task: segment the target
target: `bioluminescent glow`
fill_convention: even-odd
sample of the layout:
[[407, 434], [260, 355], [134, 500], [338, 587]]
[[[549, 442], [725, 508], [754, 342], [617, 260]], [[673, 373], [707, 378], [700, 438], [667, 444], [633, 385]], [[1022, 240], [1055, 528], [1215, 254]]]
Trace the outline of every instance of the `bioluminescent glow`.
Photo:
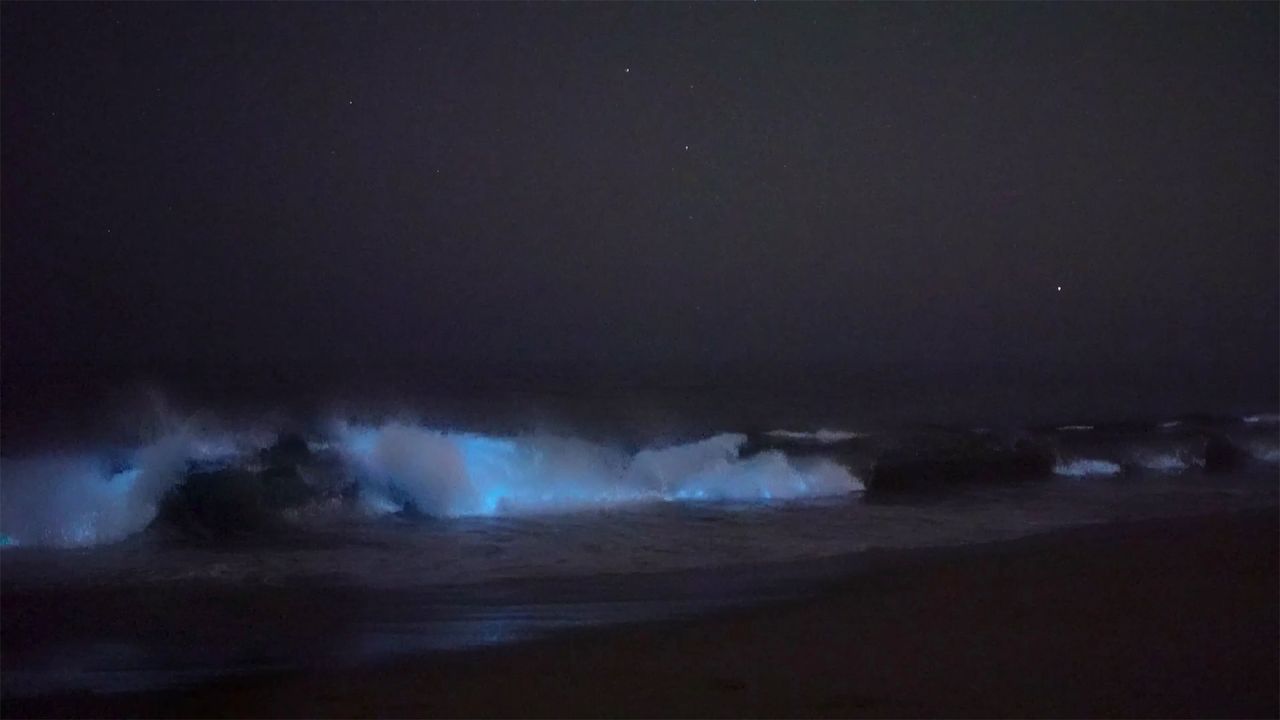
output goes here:
[[447, 432], [395, 423], [379, 427], [345, 427], [340, 430], [338, 443], [351, 471], [361, 484], [362, 492], [374, 498], [367, 506], [385, 508], [409, 507], [434, 516], [464, 516], [548, 512], [646, 502], [716, 500], [773, 500], [846, 494], [864, 489], [861, 483], [841, 465], [825, 460], [796, 464], [777, 451], [746, 458], [738, 457], [746, 436], [726, 433], [692, 443], [645, 449], [631, 456], [619, 450], [570, 438], [541, 436], [507, 438]]
[[137, 450], [128, 468], [114, 471], [104, 459], [83, 455], [4, 460], [0, 470], [0, 529], [18, 545], [82, 546], [118, 540], [140, 530], [154, 518], [160, 497], [179, 480], [188, 458], [192, 455], [187, 439], [174, 436]]
[[[309, 443], [313, 452], [334, 452], [359, 490], [356, 505], [374, 516], [409, 509], [433, 516], [474, 516], [554, 512], [659, 501], [770, 500], [845, 494], [862, 490], [862, 484], [842, 466], [823, 460], [791, 461], [779, 451], [739, 458], [745, 435], [723, 434], [692, 443], [645, 449], [633, 455], [613, 447], [555, 435], [507, 437], [440, 431], [407, 424], [391, 423], [375, 427], [340, 426], [333, 437]], [[178, 431], [128, 454], [127, 463], [89, 454], [4, 459], [0, 468], [0, 530], [12, 545], [77, 547], [115, 541], [143, 529], [154, 519], [163, 496], [186, 478], [188, 472], [244, 462], [251, 466], [261, 439], [201, 435]]]
[[[749, 440], [744, 434], [722, 433], [691, 442], [655, 445], [631, 452], [614, 445], [549, 434], [497, 435], [441, 430], [403, 421], [374, 425], [337, 424], [325, 436], [309, 439], [293, 482], [303, 483], [301, 504], [273, 510], [290, 522], [304, 522], [316, 512], [356, 512], [373, 517], [406, 511], [437, 517], [474, 517], [560, 513], [647, 503], [772, 502], [845, 495], [862, 491], [864, 486], [845, 466], [826, 458], [792, 457], [777, 449], [744, 455]], [[265, 435], [178, 430], [130, 452], [115, 451], [0, 459], [0, 545], [77, 547], [117, 541], [141, 530], [154, 520], [166, 495], [193, 473], [229, 468], [227, 492], [236, 492], [234, 483], [261, 477]], [[1131, 445], [1120, 453], [1126, 465], [1160, 473], [1179, 473], [1204, 466], [1201, 449], [1190, 441], [1184, 444]], [[1076, 478], [1116, 476], [1124, 471], [1119, 463], [1108, 459], [1066, 456], [1054, 465], [1056, 475]], [[859, 436], [847, 430], [776, 431], [768, 435], [810, 443], [833, 443]], [[1260, 462], [1280, 463], [1280, 449], [1271, 437], [1239, 439], [1241, 450]]]
[[52, 455], [0, 460], [0, 531], [18, 545], [77, 547], [117, 541], [143, 529], [155, 518], [162, 496], [183, 480], [189, 467], [234, 463], [265, 440], [254, 435], [205, 435], [178, 428], [155, 441], [127, 453], [127, 459], [121, 467], [119, 453]]

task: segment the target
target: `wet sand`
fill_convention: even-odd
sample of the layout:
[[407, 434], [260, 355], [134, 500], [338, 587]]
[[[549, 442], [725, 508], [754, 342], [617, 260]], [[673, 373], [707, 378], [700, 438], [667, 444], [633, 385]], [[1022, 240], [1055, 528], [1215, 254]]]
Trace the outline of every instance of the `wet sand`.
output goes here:
[[[960, 716], [1276, 717], [1280, 712], [1280, 520], [1273, 507], [1265, 511], [1079, 528], [1008, 542], [948, 549], [867, 553], [846, 576], [815, 597], [679, 620], [573, 631], [540, 641], [461, 652], [433, 653], [356, 669], [278, 673], [219, 680], [190, 688], [104, 695], [81, 693], [2, 698], [4, 717], [50, 716]], [[294, 603], [276, 596], [277, 612], [299, 628], [321, 628], [340, 612], [321, 612], [353, 599]], [[167, 597], [110, 600], [104, 588], [102, 613], [131, 612], [162, 628]], [[200, 635], [245, 634], [272, 618], [220, 611]]]

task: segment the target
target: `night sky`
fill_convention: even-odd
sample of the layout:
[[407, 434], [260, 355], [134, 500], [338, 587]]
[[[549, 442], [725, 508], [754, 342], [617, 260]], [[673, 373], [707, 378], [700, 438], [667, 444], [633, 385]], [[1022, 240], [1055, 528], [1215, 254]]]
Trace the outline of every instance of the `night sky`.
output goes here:
[[1277, 7], [1276, 3], [1092, 4], [144, 4], [4, 3], [2, 13], [2, 350], [6, 405], [34, 405], [51, 378], [198, 374], [211, 367], [264, 367], [278, 377], [308, 367], [410, 367], [432, 378], [465, 377], [477, 386], [511, 377], [653, 384], [745, 378], [775, 384], [893, 367], [941, 375], [979, 367], [990, 373], [1061, 372], [1093, 377], [1155, 369], [1185, 385], [1225, 377], [1237, 391], [1275, 401], [1280, 317]]

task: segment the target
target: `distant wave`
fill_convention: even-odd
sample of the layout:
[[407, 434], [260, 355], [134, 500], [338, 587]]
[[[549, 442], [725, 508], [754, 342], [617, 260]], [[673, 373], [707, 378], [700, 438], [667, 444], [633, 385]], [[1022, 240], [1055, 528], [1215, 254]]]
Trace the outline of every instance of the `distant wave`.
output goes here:
[[1136, 458], [1136, 464], [1145, 469], [1160, 472], [1180, 472], [1197, 463], [1189, 462], [1176, 452], [1154, 453], [1139, 453]]
[[1054, 473], [1061, 476], [1074, 477], [1099, 476], [1109, 476], [1119, 474], [1122, 468], [1119, 464], [1110, 461], [1097, 459], [1074, 459], [1066, 462], [1061, 461], [1054, 466]]
[[865, 437], [867, 434], [850, 431], [828, 429], [824, 428], [812, 432], [781, 429], [770, 430], [764, 433], [766, 436], [777, 439], [807, 441], [822, 444], [830, 444]]
[[1066, 425], [1055, 428], [1060, 431], [1086, 431], [1093, 430], [1095, 426], [1089, 425]]
[[1263, 442], [1257, 441], [1248, 444], [1247, 448], [1250, 454], [1258, 460], [1271, 463], [1280, 463], [1280, 446], [1275, 442]]
[[1243, 417], [1242, 420], [1248, 424], [1275, 424], [1280, 423], [1280, 414], [1256, 414]]

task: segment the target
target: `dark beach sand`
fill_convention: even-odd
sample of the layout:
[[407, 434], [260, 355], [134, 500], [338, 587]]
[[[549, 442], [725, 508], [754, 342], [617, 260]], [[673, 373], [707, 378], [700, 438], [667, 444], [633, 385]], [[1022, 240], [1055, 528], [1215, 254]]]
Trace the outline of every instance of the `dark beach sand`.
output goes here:
[[[980, 716], [1275, 717], [1280, 714], [1280, 522], [1275, 508], [1260, 512], [1080, 528], [1016, 541], [964, 548], [867, 554], [854, 572], [817, 597], [686, 620], [577, 631], [537, 642], [472, 651], [424, 655], [375, 667], [228, 679], [188, 689], [101, 696], [82, 694], [3, 699], [4, 716], [701, 716]], [[327, 622], [303, 609], [291, 608], [293, 622], [315, 629]], [[135, 611], [159, 618], [164, 610], [149, 607], [141, 597]]]

